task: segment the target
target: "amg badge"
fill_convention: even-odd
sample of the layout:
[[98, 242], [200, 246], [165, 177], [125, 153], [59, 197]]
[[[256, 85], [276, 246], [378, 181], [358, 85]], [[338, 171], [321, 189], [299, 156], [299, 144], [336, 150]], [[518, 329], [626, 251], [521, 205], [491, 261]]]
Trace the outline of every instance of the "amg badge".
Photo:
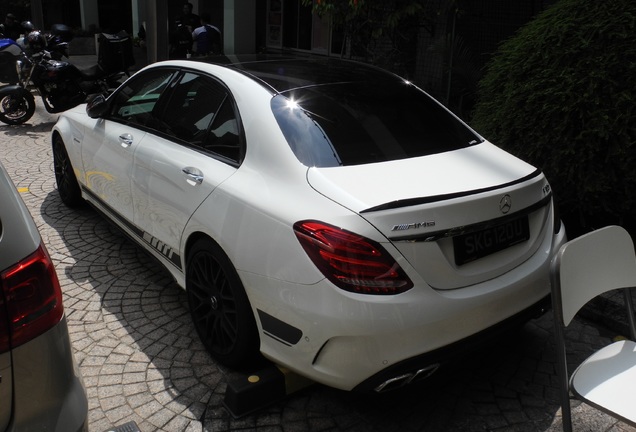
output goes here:
[[428, 221], [424, 222], [420, 222], [403, 224], [394, 225], [391, 231], [403, 231], [411, 229], [416, 229], [435, 226], [435, 221]]

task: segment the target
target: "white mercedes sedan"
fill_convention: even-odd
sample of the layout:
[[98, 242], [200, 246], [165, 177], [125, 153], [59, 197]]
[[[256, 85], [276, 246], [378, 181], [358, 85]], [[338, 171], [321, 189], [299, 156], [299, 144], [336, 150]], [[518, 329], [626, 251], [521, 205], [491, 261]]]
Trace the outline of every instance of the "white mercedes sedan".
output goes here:
[[542, 172], [490, 143], [411, 82], [369, 65], [328, 58], [261, 58], [253, 56], [206, 62], [185, 60], [153, 63], [134, 75], [107, 97], [100, 96], [61, 115], [52, 132], [55, 176], [62, 201], [73, 208], [86, 200], [162, 263], [186, 291], [194, 325], [204, 345], [218, 362], [236, 368], [247, 368], [261, 356], [317, 382], [343, 390], [384, 391], [427, 377], [449, 358], [539, 314], [549, 303], [549, 267], [552, 256], [567, 238], [555, 208], [550, 185]]

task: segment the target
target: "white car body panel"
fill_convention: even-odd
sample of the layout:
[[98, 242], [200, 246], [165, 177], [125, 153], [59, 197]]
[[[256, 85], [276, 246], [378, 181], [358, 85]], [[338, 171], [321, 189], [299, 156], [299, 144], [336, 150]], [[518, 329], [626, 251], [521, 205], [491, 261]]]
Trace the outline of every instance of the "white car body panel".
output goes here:
[[[305, 219], [310, 216], [329, 216], [343, 225], [354, 228], [380, 238], [379, 233], [369, 226], [363, 219], [313, 191], [307, 184], [298, 183], [284, 194], [276, 193], [276, 189], [262, 187], [263, 181], [256, 173], [240, 170], [213, 193], [210, 199], [206, 200], [193, 216], [186, 229], [184, 240], [193, 233], [204, 232], [216, 239], [228, 254], [236, 269], [240, 271], [246, 271], [284, 282], [290, 282], [303, 285], [312, 285], [325, 278], [304, 256], [291, 226], [295, 221]], [[254, 259], [254, 251], [258, 251], [259, 259]], [[259, 191], [252, 194], [243, 191]], [[282, 210], [278, 212], [271, 211], [275, 209]]]

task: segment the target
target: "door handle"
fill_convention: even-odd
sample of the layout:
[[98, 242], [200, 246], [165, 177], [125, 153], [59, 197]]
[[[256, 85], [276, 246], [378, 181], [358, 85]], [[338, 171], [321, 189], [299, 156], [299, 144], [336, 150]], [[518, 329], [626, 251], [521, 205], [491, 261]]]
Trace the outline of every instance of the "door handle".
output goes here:
[[202, 172], [196, 168], [192, 167], [186, 167], [181, 170], [185, 175], [188, 183], [194, 186], [203, 182], [204, 176]]
[[121, 146], [125, 148], [127, 148], [131, 146], [133, 142], [133, 137], [132, 135], [128, 133], [124, 133], [119, 136]]

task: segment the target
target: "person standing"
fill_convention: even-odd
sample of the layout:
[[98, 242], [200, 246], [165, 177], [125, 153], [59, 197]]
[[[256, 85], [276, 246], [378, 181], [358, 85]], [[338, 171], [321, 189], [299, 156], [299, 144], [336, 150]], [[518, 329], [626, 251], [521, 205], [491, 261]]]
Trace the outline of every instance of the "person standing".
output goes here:
[[221, 31], [216, 27], [209, 24], [210, 16], [207, 12], [206, 13], [201, 14], [201, 23], [192, 33], [192, 39], [194, 42], [194, 48], [196, 55], [201, 56], [213, 54], [213, 55], [222, 54]]
[[181, 21], [176, 21], [176, 29], [170, 36], [170, 44], [169, 59], [182, 59], [189, 58], [192, 51], [193, 40], [191, 32], [188, 29]]
[[201, 23], [200, 17], [192, 12], [193, 8], [192, 3], [187, 2], [183, 4], [183, 15], [178, 19], [182, 25], [186, 26], [186, 27], [190, 33], [195, 29], [200, 26], [200, 21]]
[[3, 24], [0, 24], [0, 33], [6, 38], [12, 39], [16, 42], [20, 37], [23, 32], [23, 29], [14, 14], [8, 13]]

